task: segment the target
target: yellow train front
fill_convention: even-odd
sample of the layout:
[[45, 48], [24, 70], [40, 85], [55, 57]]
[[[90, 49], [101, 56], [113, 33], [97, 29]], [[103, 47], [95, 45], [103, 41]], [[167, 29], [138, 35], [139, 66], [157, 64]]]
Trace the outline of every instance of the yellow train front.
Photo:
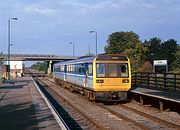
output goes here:
[[94, 57], [87, 57], [74, 60], [65, 62], [62, 62], [54, 65], [54, 70], [53, 74], [56, 81], [58, 80], [58, 82], [71, 90], [80, 92], [81, 93], [91, 100], [110, 101], [118, 101], [127, 100], [127, 92], [131, 87], [131, 75], [130, 62], [127, 56], [118, 55], [112, 54], [101, 54]]
[[128, 58], [129, 57], [117, 55], [100, 55], [96, 57], [93, 62], [93, 74], [94, 72], [93, 81], [93, 88], [96, 93], [94, 95], [96, 100], [117, 101], [122, 100], [126, 100], [127, 98], [127, 92], [131, 87], [131, 75], [130, 62]]

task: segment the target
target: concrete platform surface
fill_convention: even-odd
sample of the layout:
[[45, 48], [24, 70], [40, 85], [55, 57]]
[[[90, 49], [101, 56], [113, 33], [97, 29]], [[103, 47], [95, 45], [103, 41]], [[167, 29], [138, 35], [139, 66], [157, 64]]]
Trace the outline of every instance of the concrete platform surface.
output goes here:
[[30, 77], [19, 77], [13, 82], [15, 83], [9, 84], [5, 83], [0, 85], [0, 130], [61, 130], [57, 122], [41, 96], [37, 90]]
[[129, 91], [140, 94], [149, 96], [154, 97], [156, 97], [162, 99], [169, 100], [175, 102], [180, 103], [180, 93], [178, 92], [171, 92], [164, 90], [157, 90], [148, 88], [144, 88], [138, 87], [132, 90]]

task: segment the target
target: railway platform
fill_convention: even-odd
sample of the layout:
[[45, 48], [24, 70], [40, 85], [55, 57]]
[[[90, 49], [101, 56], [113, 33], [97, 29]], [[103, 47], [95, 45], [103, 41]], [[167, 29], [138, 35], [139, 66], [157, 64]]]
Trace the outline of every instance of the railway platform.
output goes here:
[[50, 109], [47, 105], [39, 92], [30, 78], [31, 77], [17, 77], [13, 82], [0, 84], [0, 130], [53, 130], [59, 130], [63, 129], [57, 122], [53, 115], [52, 114]]
[[147, 100], [151, 100], [151, 102], [155, 102], [154, 103], [158, 101], [160, 110], [161, 113], [163, 111], [165, 107], [163, 106], [167, 106], [178, 111], [179, 113], [180, 109], [180, 92], [176, 91], [161, 90], [150, 88], [136, 87], [138, 88], [135, 88], [131, 90], [130, 91], [131, 95], [132, 93], [134, 98], [135, 96], [135, 95], [139, 97], [140, 103], [143, 105], [146, 99]]

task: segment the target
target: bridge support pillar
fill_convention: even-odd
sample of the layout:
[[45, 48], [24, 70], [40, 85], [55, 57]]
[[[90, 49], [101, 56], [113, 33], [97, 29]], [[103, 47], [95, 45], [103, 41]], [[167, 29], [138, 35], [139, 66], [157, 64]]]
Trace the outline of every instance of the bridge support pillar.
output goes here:
[[53, 61], [49, 61], [48, 64], [49, 64], [48, 67], [49, 65], [48, 70], [48, 74], [51, 74], [52, 72], [52, 65], [53, 67], [52, 62]]

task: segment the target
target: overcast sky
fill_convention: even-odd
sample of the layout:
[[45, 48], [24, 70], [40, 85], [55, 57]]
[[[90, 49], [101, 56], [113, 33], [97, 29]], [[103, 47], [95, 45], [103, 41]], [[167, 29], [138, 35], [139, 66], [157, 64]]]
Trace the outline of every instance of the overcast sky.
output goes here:
[[133, 31], [138, 34], [141, 40], [148, 39], [154, 37], [158, 37], [164, 40], [172, 38], [180, 42], [180, 0], [0, 0], [0, 52], [7, 53], [7, 23], [9, 17], [18, 17], [17, 21], [11, 19], [11, 42], [13, 45], [11, 48], [11, 53], [22, 54], [44, 54], [67, 55], [72, 55], [72, 45], [68, 44], [70, 42], [74, 43], [75, 47], [75, 55], [83, 55], [88, 53], [88, 45], [90, 45], [91, 52], [95, 54], [95, 34], [88, 32], [91, 30], [97, 31], [98, 35], [98, 53], [103, 53], [107, 38], [112, 33], [118, 31]]

